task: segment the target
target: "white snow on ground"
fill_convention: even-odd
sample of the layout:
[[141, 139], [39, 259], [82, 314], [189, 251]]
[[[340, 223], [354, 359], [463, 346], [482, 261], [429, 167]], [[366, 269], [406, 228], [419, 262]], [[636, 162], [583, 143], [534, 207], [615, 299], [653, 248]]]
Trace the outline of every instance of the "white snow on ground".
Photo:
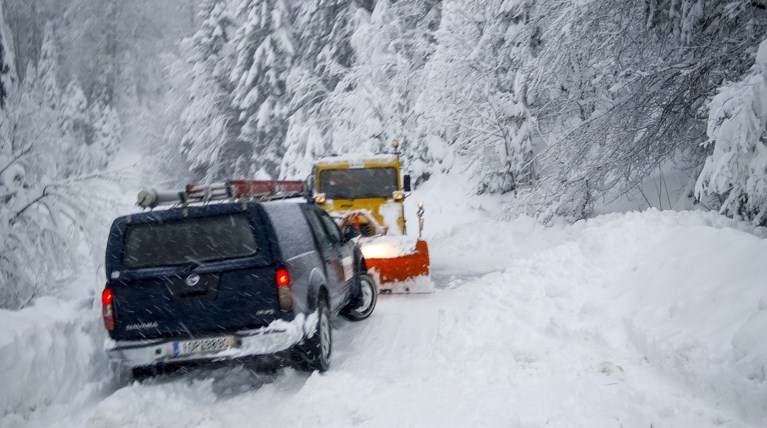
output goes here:
[[132, 177], [137, 171], [137, 163], [141, 158], [139, 153], [123, 153], [110, 168], [119, 179], [110, 183], [99, 183], [98, 192], [93, 195], [95, 200], [109, 199], [115, 201], [107, 206], [100, 205], [101, 214], [105, 217], [104, 222], [82, 231], [81, 235], [87, 239], [95, 256], [87, 249], [88, 245], [80, 245], [78, 249], [81, 265], [80, 275], [69, 285], [61, 289], [58, 297], [38, 298], [33, 305], [19, 311], [0, 310], [0, 407], [0, 426], [22, 426], [42, 412], [48, 420], [42, 426], [53, 426], [57, 416], [69, 414], [71, 409], [89, 405], [114, 390], [116, 383], [110, 373], [107, 360], [102, 348], [106, 335], [100, 316], [100, 293], [105, 281], [102, 262], [108, 229], [112, 217], [134, 210], [132, 203], [135, 199], [136, 180]]
[[0, 409], [6, 418], [0, 427], [22, 422], [23, 417], [38, 408], [57, 403], [83, 404], [92, 397], [102, 395], [111, 382], [108, 376], [108, 367], [100, 349], [105, 336], [99, 319], [93, 316], [95, 311], [92, 299], [69, 302], [62, 302], [52, 298], [42, 298], [32, 307], [18, 312], [0, 311], [3, 328], [0, 332], [0, 372], [2, 379], [0, 390]]
[[[381, 296], [372, 318], [359, 323], [338, 322], [332, 367], [327, 373], [306, 375], [286, 368], [273, 374], [253, 374], [241, 368], [221, 369], [133, 384], [95, 399], [75, 401], [69, 408], [53, 393], [50, 405], [21, 413], [3, 403], [0, 426], [141, 427], [336, 426], [388, 426], [649, 427], [767, 426], [767, 346], [763, 338], [767, 327], [767, 242], [762, 231], [747, 234], [747, 227], [708, 212], [650, 212], [606, 215], [570, 226], [542, 227], [526, 217], [505, 223], [491, 216], [498, 201], [491, 198], [459, 198], [460, 184], [450, 177], [436, 177], [408, 201], [409, 213], [419, 196], [426, 202], [426, 228], [438, 290], [434, 294]], [[0, 360], [4, 384], [34, 371], [21, 353], [15, 364], [3, 351], [9, 340], [0, 341]], [[37, 375], [23, 392], [30, 398], [38, 391], [76, 387]], [[92, 375], [86, 367], [71, 367], [78, 375], [66, 378], [82, 387]], [[27, 347], [55, 352], [68, 343], [47, 346], [32, 343]], [[99, 350], [84, 344], [70, 347], [85, 355]], [[43, 367], [68, 360], [64, 354], [40, 363]], [[98, 309], [88, 311], [97, 319]]]

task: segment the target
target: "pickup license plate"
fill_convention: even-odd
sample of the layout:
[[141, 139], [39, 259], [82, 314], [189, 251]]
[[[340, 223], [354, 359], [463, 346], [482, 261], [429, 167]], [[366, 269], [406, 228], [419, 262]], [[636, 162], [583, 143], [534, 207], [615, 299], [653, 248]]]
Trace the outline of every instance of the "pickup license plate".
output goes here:
[[235, 336], [223, 336], [225, 337], [220, 337], [200, 339], [183, 341], [173, 342], [173, 356], [176, 357], [190, 355], [210, 353], [218, 352], [236, 347], [237, 342]]

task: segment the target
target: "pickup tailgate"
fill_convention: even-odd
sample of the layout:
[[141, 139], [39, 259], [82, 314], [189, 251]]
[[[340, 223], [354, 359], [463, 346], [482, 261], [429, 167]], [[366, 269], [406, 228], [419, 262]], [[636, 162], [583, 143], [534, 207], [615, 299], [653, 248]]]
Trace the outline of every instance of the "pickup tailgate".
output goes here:
[[234, 211], [223, 209], [212, 217], [209, 212], [190, 213], [176, 218], [154, 218], [150, 216], [122, 224], [113, 225], [113, 236], [122, 236], [120, 260], [114, 260], [117, 272], [112, 271], [108, 287], [112, 289], [116, 328], [109, 334], [115, 340], [131, 340], [161, 338], [190, 338], [264, 326], [280, 316], [276, 282], [276, 269], [269, 231], [255, 210]]
[[280, 315], [275, 282], [276, 268], [272, 266], [262, 267], [238, 267], [222, 271], [214, 267], [199, 269], [192, 273], [179, 272], [171, 274], [133, 278], [111, 282], [115, 315], [115, 328], [111, 336], [118, 340], [147, 339], [165, 337], [193, 337], [242, 329], [255, 328], [266, 325]]

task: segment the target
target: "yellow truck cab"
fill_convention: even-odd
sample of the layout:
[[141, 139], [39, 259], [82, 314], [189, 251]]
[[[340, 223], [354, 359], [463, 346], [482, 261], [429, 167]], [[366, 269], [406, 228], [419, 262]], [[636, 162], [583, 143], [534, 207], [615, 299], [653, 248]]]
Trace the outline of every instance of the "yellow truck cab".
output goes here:
[[317, 161], [313, 172], [316, 202], [328, 212], [339, 217], [344, 217], [347, 213], [361, 211], [369, 214], [379, 224], [375, 225], [365, 224], [366, 218], [361, 216], [363, 224], [358, 225], [363, 235], [374, 235], [376, 227], [383, 227], [385, 235], [402, 235], [406, 234], [403, 202], [405, 198], [405, 192], [410, 192], [410, 177], [401, 175], [400, 163], [397, 155], [353, 155], [341, 157], [326, 157]]

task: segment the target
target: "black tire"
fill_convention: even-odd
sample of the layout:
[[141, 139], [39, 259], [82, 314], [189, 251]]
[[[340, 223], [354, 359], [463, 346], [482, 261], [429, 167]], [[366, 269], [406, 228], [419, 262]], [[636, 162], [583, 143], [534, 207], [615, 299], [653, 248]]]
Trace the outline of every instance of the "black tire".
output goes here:
[[369, 317], [376, 308], [378, 291], [375, 283], [367, 273], [359, 273], [358, 287], [357, 294], [348, 304], [343, 310], [342, 315], [351, 321], [360, 321]]
[[140, 383], [152, 378], [158, 375], [158, 371], [155, 367], [149, 366], [139, 366], [131, 369], [131, 379]]
[[313, 335], [304, 339], [301, 343], [297, 345], [292, 354], [292, 358], [296, 369], [303, 371], [314, 371], [325, 372], [330, 367], [330, 360], [332, 353], [332, 329], [330, 323], [330, 313], [327, 299], [324, 294], [319, 297], [317, 308], [318, 314], [317, 326]]

